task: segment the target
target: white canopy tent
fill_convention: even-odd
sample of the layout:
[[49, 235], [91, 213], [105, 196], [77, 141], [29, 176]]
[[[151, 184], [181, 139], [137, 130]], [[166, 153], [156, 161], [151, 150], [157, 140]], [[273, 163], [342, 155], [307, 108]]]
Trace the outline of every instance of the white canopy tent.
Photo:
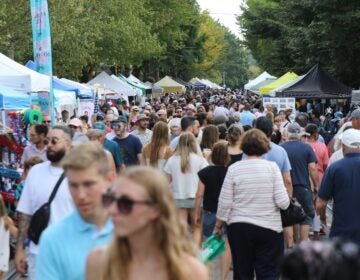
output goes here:
[[138, 78], [131, 74], [127, 79], [132, 83], [136, 85], [145, 89], [149, 89], [148, 90], [152, 89], [152, 87], [147, 85], [138, 79]]
[[1, 53], [0, 54], [0, 85], [2, 85], [19, 91], [26, 92], [38, 92], [43, 91], [50, 92], [50, 77], [39, 73], [30, 69], [29, 68], [14, 61]]
[[109, 92], [114, 92], [118, 94], [115, 98], [120, 98], [124, 96], [135, 96], [140, 92], [141, 95], [141, 91], [137, 89], [136, 90], [131, 86], [125, 82], [113, 75], [113, 76], [108, 75], [107, 73], [103, 71], [93, 79], [88, 82], [87, 84], [95, 87], [104, 89], [104, 92], [108, 93]]
[[256, 85], [266, 80], [271, 79], [275, 80], [276, 78], [276, 77], [269, 74], [268, 72], [264, 71], [264, 72], [254, 79], [252, 80], [248, 80], [250, 81], [246, 84], [244, 86], [245, 89], [249, 89], [255, 85]]

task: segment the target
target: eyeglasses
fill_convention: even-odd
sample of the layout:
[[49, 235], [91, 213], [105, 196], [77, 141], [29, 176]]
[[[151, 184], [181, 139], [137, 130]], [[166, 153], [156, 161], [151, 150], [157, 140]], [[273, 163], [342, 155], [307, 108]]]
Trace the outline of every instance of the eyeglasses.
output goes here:
[[111, 193], [106, 193], [102, 195], [102, 203], [105, 208], [109, 208], [113, 202], [116, 202], [117, 210], [122, 214], [127, 215], [131, 213], [135, 204], [142, 204], [149, 205], [153, 204], [149, 201], [137, 201], [132, 199], [127, 196], [121, 196], [117, 198]]

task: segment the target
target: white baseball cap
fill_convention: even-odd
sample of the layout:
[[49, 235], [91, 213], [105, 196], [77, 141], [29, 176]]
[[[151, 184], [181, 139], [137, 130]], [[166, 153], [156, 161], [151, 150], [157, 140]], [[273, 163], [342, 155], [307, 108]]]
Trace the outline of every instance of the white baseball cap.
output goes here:
[[359, 149], [360, 149], [360, 130], [355, 129], [351, 128], [343, 132], [341, 138], [342, 144], [350, 148]]

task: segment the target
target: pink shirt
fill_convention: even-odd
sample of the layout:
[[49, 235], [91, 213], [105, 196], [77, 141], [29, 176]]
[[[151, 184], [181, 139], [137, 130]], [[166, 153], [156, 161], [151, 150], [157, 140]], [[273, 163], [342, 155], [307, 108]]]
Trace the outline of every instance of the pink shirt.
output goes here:
[[308, 142], [308, 143], [312, 148], [316, 156], [317, 160], [317, 167], [319, 180], [317, 186], [319, 186], [323, 177], [324, 173], [324, 166], [327, 166], [329, 162], [328, 150], [325, 144], [320, 142]]

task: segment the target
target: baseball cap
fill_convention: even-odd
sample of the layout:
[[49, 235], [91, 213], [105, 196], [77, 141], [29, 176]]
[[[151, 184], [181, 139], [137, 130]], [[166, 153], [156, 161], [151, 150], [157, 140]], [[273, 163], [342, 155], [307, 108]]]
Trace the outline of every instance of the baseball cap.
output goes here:
[[360, 109], [358, 109], [354, 110], [351, 114], [351, 118], [353, 119], [357, 119], [360, 118]]
[[106, 115], [101, 111], [97, 113], [96, 118], [97, 121], [105, 119]]
[[302, 128], [299, 124], [295, 122], [296, 123], [292, 123], [288, 125], [287, 129], [288, 133], [293, 134], [299, 134], [301, 136], [305, 135], [309, 135], [310, 134], [306, 132], [304, 128]]
[[70, 120], [69, 125], [71, 125], [77, 127], [82, 127], [82, 122], [81, 120], [77, 118], [74, 118]]
[[93, 128], [102, 132], [103, 134], [106, 130], [106, 127], [104, 123], [102, 122], [96, 122], [93, 126]]
[[355, 129], [351, 128], [343, 132], [341, 138], [342, 144], [350, 148], [360, 149], [360, 130]]
[[196, 112], [196, 109], [194, 105], [192, 104], [188, 104], [185, 108], [185, 109], [189, 109], [195, 112]]
[[127, 118], [125, 116], [121, 115], [115, 120], [111, 122], [113, 123], [117, 122], [121, 122], [127, 124]]
[[144, 114], [140, 114], [137, 118], [137, 122], [138, 121], [146, 119], [148, 120], [150, 118]]

